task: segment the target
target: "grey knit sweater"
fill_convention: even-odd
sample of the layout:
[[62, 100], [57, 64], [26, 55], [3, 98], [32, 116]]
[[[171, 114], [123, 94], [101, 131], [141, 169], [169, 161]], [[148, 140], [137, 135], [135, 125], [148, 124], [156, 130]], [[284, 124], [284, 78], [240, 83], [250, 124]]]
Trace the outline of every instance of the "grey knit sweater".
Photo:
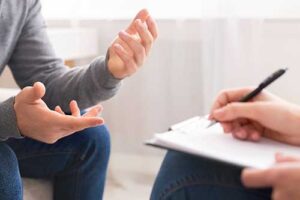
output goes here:
[[[31, 86], [34, 82], [39, 81], [45, 84], [46, 88], [46, 95], [43, 100], [46, 102], [50, 109], [53, 109], [56, 105], [60, 105], [65, 111], [69, 111], [68, 103], [73, 99], [77, 100], [80, 108], [83, 109], [114, 96], [120, 85], [120, 80], [115, 79], [110, 73], [107, 68], [105, 57], [100, 57], [94, 60], [89, 66], [83, 67], [77, 67], [73, 69], [69, 69], [63, 64], [62, 60], [57, 58], [50, 43], [47, 35], [44, 21], [41, 15], [41, 6], [39, 0], [0, 0], [0, 74], [5, 66], [9, 66], [17, 83], [20, 88]], [[4, 102], [0, 102], [0, 140], [5, 140], [11, 137], [17, 138], [21, 136], [17, 126], [16, 117], [15, 112], [13, 108], [14, 98], [12, 97]]]

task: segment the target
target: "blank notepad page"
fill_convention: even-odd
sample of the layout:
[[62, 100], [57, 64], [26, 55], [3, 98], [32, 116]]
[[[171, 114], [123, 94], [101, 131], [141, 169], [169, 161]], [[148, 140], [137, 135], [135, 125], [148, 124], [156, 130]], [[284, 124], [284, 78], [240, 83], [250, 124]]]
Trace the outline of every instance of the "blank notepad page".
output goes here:
[[206, 128], [210, 121], [204, 118], [196, 117], [179, 124], [172, 126], [173, 130], [165, 133], [157, 134], [151, 142], [160, 146], [184, 152], [219, 160], [241, 166], [260, 168], [265, 168], [274, 164], [275, 160], [275, 153], [279, 152], [290, 155], [300, 156], [300, 148], [298, 147], [277, 142], [263, 138], [260, 142], [241, 141], [234, 138], [229, 134], [224, 134], [221, 127], [217, 124], [210, 128], [206, 129]]

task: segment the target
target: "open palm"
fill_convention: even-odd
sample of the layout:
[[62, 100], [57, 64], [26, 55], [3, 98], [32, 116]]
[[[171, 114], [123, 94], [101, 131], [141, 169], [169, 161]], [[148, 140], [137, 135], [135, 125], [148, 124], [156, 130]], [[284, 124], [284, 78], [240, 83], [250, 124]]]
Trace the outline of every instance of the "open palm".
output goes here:
[[53, 143], [60, 139], [83, 129], [103, 124], [104, 120], [97, 116], [101, 111], [101, 106], [96, 106], [88, 112], [82, 116], [80, 115], [80, 111], [75, 100], [70, 103], [70, 108], [72, 115], [65, 115], [59, 106], [55, 107], [55, 111], [49, 109], [46, 104], [41, 98], [45, 95], [45, 88], [42, 83], [36, 82], [33, 87], [26, 87], [16, 96], [15, 101], [14, 107], [16, 114], [18, 127], [20, 131], [23, 136], [28, 137], [47, 143]]
[[142, 9], [136, 16], [127, 29], [119, 33], [118, 37], [114, 40], [109, 48], [108, 55], [109, 56], [108, 63], [108, 67], [112, 74], [117, 78], [122, 79], [126, 77], [131, 75], [136, 72], [138, 68], [142, 66], [152, 47], [154, 41], [157, 37], [157, 27], [155, 22], [150, 15], [146, 9]]

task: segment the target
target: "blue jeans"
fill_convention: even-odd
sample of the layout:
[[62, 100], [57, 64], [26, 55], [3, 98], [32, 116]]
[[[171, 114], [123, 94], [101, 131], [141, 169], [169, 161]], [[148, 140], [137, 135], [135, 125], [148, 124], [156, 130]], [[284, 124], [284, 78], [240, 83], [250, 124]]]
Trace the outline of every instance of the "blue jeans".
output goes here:
[[54, 185], [54, 200], [98, 200], [102, 199], [108, 162], [110, 151], [110, 139], [108, 130], [104, 125], [99, 127], [91, 128], [84, 130], [62, 139], [54, 144], [46, 144], [28, 138], [20, 139], [11, 139], [0, 143], [0, 200], [19, 200], [23, 199], [21, 177], [35, 178], [52, 180]]
[[231, 200], [266, 200], [271, 199], [271, 189], [268, 188], [264, 189], [248, 189], [244, 188], [240, 180], [241, 168], [215, 161], [172, 151], [169, 151], [166, 156], [162, 164], [161, 168], [154, 185], [151, 196], [151, 200]]

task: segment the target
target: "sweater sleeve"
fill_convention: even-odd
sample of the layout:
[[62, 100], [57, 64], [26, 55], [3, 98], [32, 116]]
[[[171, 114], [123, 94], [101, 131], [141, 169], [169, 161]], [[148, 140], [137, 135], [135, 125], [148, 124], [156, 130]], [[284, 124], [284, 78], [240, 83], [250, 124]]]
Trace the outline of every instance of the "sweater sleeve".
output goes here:
[[115, 95], [121, 84], [121, 80], [114, 78], [108, 69], [107, 64], [107, 58], [104, 56], [96, 58], [89, 66], [77, 67], [70, 69], [64, 65], [63, 61], [56, 56], [47, 35], [44, 21], [41, 12], [40, 0], [27, 0], [29, 5], [24, 26], [23, 27], [17, 43], [8, 64], [12, 71], [16, 81], [21, 88], [31, 85], [38, 80], [46, 85], [46, 94], [43, 100], [44, 100], [51, 110], [57, 105], [60, 105], [64, 111], [69, 112], [69, 102], [72, 100], [76, 100], [80, 108], [83, 109], [94, 105], [100, 102], [108, 99]]
[[13, 105], [14, 105], [14, 97], [12, 97], [7, 100], [3, 102], [0, 103], [0, 141], [6, 140], [11, 137], [18, 138], [22, 138], [17, 126], [17, 121]]

